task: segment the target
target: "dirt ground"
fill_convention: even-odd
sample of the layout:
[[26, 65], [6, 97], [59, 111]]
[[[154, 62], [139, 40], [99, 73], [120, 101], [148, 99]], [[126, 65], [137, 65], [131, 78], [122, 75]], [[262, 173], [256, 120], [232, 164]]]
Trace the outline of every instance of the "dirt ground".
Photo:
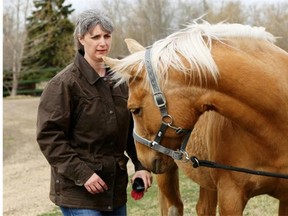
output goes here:
[[39, 98], [20, 98], [15, 99], [4, 99], [3, 102], [3, 155], [4, 159], [3, 194], [3, 205], [4, 215], [15, 216], [32, 216], [52, 210], [54, 206], [50, 201], [48, 196], [49, 190], [49, 181], [50, 169], [46, 160], [40, 151], [36, 139], [36, 115]]
[[[35, 216], [52, 210], [56, 207], [49, 199], [50, 170], [49, 165], [40, 150], [36, 141], [36, 117], [39, 98], [29, 97], [24, 98], [8, 99], [3, 100], [3, 155], [4, 159], [3, 194], [3, 211], [5, 216]], [[129, 164], [129, 174], [132, 170], [131, 164]]]

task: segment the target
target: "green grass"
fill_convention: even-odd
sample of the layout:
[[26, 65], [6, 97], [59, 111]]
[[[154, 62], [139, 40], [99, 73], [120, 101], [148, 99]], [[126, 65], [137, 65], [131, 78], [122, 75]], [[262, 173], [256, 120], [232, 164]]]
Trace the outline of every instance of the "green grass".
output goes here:
[[54, 210], [48, 213], [40, 214], [36, 215], [38, 216], [62, 216], [61, 212], [59, 207], [56, 207], [53, 209]]
[[[158, 203], [157, 190], [157, 184], [154, 183], [153, 185], [140, 201], [134, 201], [129, 195], [128, 200], [128, 215], [147, 216], [160, 216], [160, 208]], [[275, 199], [266, 195], [262, 195], [250, 199], [247, 205], [243, 214], [245, 216], [276, 216], [278, 211], [278, 200]], [[195, 207], [198, 199], [199, 190], [199, 186], [186, 177], [181, 171], [180, 174], [180, 188], [182, 200], [184, 204], [184, 216], [197, 215]], [[130, 194], [131, 187], [127, 188]]]
[[[128, 195], [128, 199], [127, 208], [129, 216], [160, 216], [160, 206], [159, 208], [157, 189], [156, 179], [154, 177], [154, 182], [152, 186], [144, 196], [141, 200], [136, 201], [130, 196], [131, 190], [131, 186], [129, 183], [127, 191]], [[244, 216], [272, 216], [277, 215], [278, 207], [278, 202], [277, 200], [266, 195], [261, 195], [251, 199], [246, 207], [244, 212]], [[197, 215], [195, 209], [196, 204], [198, 197], [199, 189], [198, 185], [186, 177], [180, 172], [180, 187], [181, 195], [184, 205], [184, 215], [187, 216], [193, 215]], [[61, 216], [59, 208], [55, 208], [52, 212], [43, 214], [37, 216]]]

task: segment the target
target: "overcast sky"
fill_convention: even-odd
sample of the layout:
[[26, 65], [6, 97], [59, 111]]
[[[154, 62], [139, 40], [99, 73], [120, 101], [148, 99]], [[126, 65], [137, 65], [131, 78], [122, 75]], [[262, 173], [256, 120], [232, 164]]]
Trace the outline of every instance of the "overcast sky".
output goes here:
[[[73, 9], [75, 9], [76, 15], [84, 10], [91, 8], [92, 5], [94, 9], [97, 5], [97, 1], [100, 5], [99, 1], [91, 0], [67, 0], [65, 1], [69, 4], [72, 4]], [[288, 2], [288, 0], [239, 0], [242, 2], [246, 4], [272, 4], [280, 2]], [[212, 0], [215, 1], [220, 1], [218, 2], [227, 1], [232, 1], [230, 0]]]

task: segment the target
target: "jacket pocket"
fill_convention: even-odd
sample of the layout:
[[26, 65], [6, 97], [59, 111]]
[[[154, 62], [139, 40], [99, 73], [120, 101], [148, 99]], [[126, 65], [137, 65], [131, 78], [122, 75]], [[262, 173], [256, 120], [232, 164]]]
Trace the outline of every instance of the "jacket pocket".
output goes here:
[[112, 172], [107, 171], [107, 169], [104, 169], [103, 165], [101, 164], [103, 163], [95, 164], [94, 163], [93, 168], [94, 172], [107, 184], [108, 188], [111, 188], [113, 185], [114, 180], [115, 176], [115, 174], [112, 170]]
[[103, 164], [101, 162], [98, 162], [94, 163], [91, 165], [88, 166], [93, 170], [94, 170], [94, 172], [98, 171], [102, 171], [103, 167]]
[[71, 180], [63, 176], [62, 174], [58, 173], [57, 174], [55, 180], [55, 190], [57, 195], [62, 194], [69, 191], [74, 189], [76, 185], [75, 185], [74, 181]]

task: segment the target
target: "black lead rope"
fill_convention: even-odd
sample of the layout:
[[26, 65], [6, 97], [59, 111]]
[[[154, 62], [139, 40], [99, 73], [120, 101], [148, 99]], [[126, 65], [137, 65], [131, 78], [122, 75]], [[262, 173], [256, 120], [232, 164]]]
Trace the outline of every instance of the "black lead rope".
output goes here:
[[200, 166], [212, 168], [217, 168], [222, 169], [229, 170], [246, 173], [257, 175], [272, 177], [287, 179], [288, 179], [288, 175], [276, 173], [267, 172], [263, 171], [246, 169], [247, 168], [241, 168], [228, 165], [219, 164], [211, 161], [203, 160], [198, 160], [197, 157], [193, 156], [190, 159], [192, 163], [194, 168], [200, 167]]

